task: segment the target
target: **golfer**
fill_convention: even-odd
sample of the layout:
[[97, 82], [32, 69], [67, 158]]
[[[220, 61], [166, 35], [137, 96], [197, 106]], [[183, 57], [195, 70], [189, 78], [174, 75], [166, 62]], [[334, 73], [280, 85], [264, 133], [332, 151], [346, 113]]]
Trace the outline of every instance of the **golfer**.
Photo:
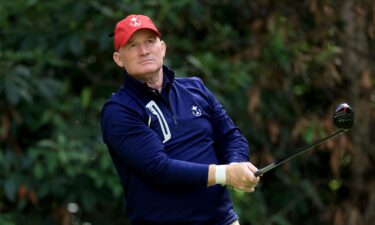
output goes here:
[[238, 224], [238, 216], [234, 210], [226, 186], [252, 193], [259, 180], [253, 173], [258, 169], [249, 162], [249, 154], [248, 143], [220, 104], [199, 78], [176, 78], [173, 70], [163, 64], [166, 51], [166, 43], [160, 39], [161, 35], [150, 18], [144, 15], [130, 15], [117, 23], [114, 32], [114, 47], [113, 60], [123, 71], [123, 83], [103, 106], [101, 118], [102, 134], [118, 174], [124, 191], [126, 215], [134, 225], [179, 224], [225, 225]]

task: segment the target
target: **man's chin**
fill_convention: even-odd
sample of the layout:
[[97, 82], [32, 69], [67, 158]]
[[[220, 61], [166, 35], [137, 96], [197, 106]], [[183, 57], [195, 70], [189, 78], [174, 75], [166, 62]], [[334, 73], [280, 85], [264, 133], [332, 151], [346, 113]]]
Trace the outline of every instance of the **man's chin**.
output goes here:
[[140, 77], [154, 74], [157, 75], [159, 73], [162, 68], [160, 67], [152, 66], [147, 67], [143, 68], [135, 73], [134, 72], [135, 76]]

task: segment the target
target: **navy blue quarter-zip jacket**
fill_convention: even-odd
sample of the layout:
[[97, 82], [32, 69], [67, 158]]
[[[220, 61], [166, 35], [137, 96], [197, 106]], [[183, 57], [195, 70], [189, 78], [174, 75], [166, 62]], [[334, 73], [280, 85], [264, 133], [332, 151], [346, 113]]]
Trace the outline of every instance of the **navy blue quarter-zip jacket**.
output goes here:
[[239, 218], [234, 211], [228, 192], [224, 186], [218, 185], [207, 187], [208, 173], [208, 164], [227, 164], [233, 162], [240, 162], [249, 161], [249, 154], [248, 143], [210, 91], [204, 85], [199, 78], [175, 78], [174, 72], [164, 65], [163, 89], [160, 93], [125, 73], [124, 83], [117, 92], [113, 94], [103, 108], [101, 122], [103, 137], [121, 181], [125, 197], [125, 210], [128, 218], [135, 224], [198, 224], [227, 225]]

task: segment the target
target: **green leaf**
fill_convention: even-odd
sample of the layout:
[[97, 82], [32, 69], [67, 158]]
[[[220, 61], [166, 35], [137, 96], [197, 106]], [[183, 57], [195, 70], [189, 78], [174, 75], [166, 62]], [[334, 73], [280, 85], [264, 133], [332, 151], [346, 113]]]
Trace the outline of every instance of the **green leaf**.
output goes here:
[[96, 202], [96, 198], [88, 191], [87, 191], [83, 193], [81, 200], [83, 204], [84, 209], [88, 210], [88, 211], [92, 210], [92, 209], [94, 206]]
[[16, 217], [20, 215], [16, 215], [4, 213], [1, 213], [0, 218], [0, 224], [3, 225], [16, 225], [15, 221], [14, 223]]
[[312, 143], [314, 139], [314, 129], [315, 131], [314, 127], [310, 126], [306, 129], [306, 131], [303, 136], [304, 139], [306, 143]]
[[7, 99], [12, 105], [16, 105], [19, 101], [20, 100], [20, 96], [17, 90], [18, 90], [16, 86], [12, 81], [7, 79], [6, 81], [5, 79], [5, 93], [7, 97]]
[[305, 190], [307, 194], [315, 205], [316, 206], [320, 209], [323, 209], [324, 205], [320, 196], [316, 188], [310, 183], [312, 182], [307, 181], [303, 181], [302, 184], [303, 189]]
[[[4, 161], [4, 154], [2, 149], [0, 147], [0, 165], [2, 165]], [[0, 130], [1, 131], [1, 128]], [[1, 135], [1, 132], [0, 133]]]
[[83, 51], [83, 44], [81, 38], [75, 35], [72, 35], [72, 36], [69, 41], [69, 46], [70, 50], [73, 54], [78, 55]]
[[44, 170], [43, 165], [42, 167], [41, 163], [36, 163], [36, 164], [33, 168], [33, 172], [35, 177], [37, 180], [41, 180], [43, 177], [45, 173]]
[[83, 108], [86, 109], [89, 105], [91, 98], [91, 89], [86, 87], [86, 88], [83, 89], [81, 93], [81, 103]]
[[6, 198], [12, 202], [15, 202], [16, 196], [16, 189], [17, 187], [15, 178], [13, 176], [5, 180], [4, 187], [5, 194]]
[[273, 217], [272, 215], [272, 222], [275, 222], [273, 223], [271, 224], [280, 225], [291, 225], [291, 223], [282, 216], [278, 215], [274, 215]]
[[57, 171], [58, 165], [57, 157], [56, 157], [53, 155], [52, 157], [48, 157], [47, 163], [46, 167], [47, 165], [47, 170], [48, 174], [54, 175]]
[[335, 179], [334, 179], [329, 182], [329, 186], [332, 191], [336, 191], [341, 188], [342, 184], [342, 181]]

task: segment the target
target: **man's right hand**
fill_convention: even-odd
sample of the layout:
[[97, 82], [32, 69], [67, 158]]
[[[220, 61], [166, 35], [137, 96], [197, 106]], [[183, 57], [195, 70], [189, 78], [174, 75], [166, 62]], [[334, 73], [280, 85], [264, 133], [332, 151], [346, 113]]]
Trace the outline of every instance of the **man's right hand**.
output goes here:
[[249, 162], [242, 162], [238, 163], [232, 163], [226, 166], [226, 184], [231, 186], [236, 189], [239, 190], [247, 192], [254, 192], [255, 188], [259, 181], [259, 177], [255, 177], [254, 174], [258, 169], [252, 164]]

